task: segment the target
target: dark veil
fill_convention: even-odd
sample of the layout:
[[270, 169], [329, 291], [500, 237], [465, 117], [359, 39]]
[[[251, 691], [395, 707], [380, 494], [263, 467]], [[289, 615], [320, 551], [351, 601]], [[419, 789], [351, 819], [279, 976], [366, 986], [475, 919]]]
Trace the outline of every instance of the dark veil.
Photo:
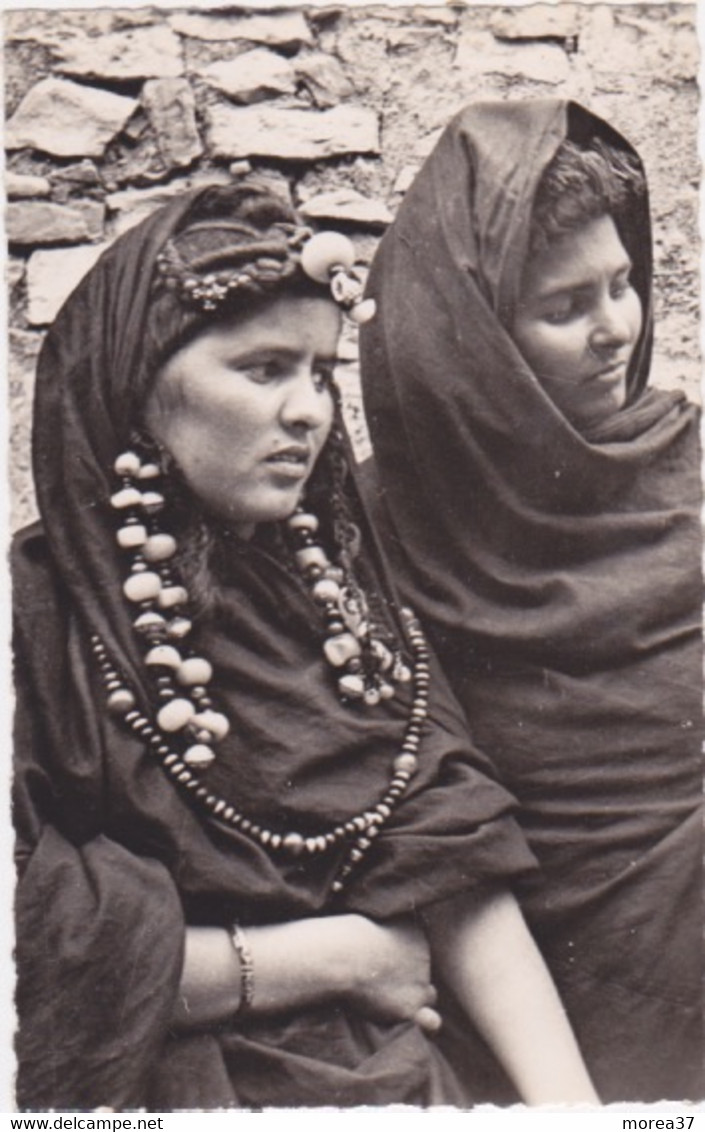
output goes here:
[[[378, 304], [378, 317], [361, 331], [365, 405], [392, 529], [414, 581], [417, 599], [444, 650], [458, 648], [465, 657], [470, 634], [489, 650], [497, 640], [518, 658], [543, 655], [547, 643], [562, 665], [580, 667], [632, 651], [637, 633], [653, 631], [690, 611], [699, 576], [694, 569], [689, 586], [672, 595], [673, 608], [651, 599], [674, 555], [696, 563], [698, 535], [691, 507], [697, 500], [697, 460], [682, 468], [690, 476], [689, 507], [681, 485], [654, 509], [651, 470], [664, 452], [678, 453], [696, 415], [681, 395], [647, 390], [652, 335], [650, 226], [647, 201], [623, 237], [635, 259], [635, 281], [644, 307], [644, 329], [631, 369], [629, 403], [601, 432], [586, 438], [570, 425], [543, 390], [507, 332], [527, 247], [531, 205], [540, 175], [564, 137], [596, 135], [635, 152], [607, 124], [575, 104], [556, 101], [477, 104], [455, 117], [410, 189], [375, 258], [368, 289]], [[613, 564], [624, 554], [637, 557], [641, 546], [650, 554], [650, 570], [633, 572], [627, 589]], [[620, 586], [620, 620], [610, 620], [615, 586]]]
[[646, 198], [620, 226], [644, 310], [643, 330], [630, 368], [626, 406], [589, 434], [577, 432], [547, 395], [508, 333], [527, 249], [531, 208], [541, 174], [564, 138], [607, 140], [637, 157], [630, 144], [596, 116], [572, 102], [526, 101], [473, 104], [453, 119], [419, 173], [381, 243], [368, 281], [378, 317], [362, 330], [362, 385], [377, 467], [370, 494], [415, 604], [467, 715], [473, 739], [491, 756], [505, 784], [519, 798], [521, 823], [543, 869], [523, 907], [551, 968], [601, 1097], [606, 1101], [702, 1098], [702, 736], [700, 470], [698, 412], [683, 395], [649, 386], [652, 328], [650, 223]]

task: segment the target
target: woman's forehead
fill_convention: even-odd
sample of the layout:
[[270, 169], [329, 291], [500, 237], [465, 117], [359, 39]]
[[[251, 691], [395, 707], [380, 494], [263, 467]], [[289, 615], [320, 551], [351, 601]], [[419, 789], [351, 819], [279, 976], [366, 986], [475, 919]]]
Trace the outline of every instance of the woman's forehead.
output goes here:
[[339, 309], [333, 301], [324, 295], [318, 296], [284, 294], [272, 299], [247, 315], [234, 315], [229, 319], [222, 319], [206, 327], [194, 341], [206, 343], [215, 350], [266, 348], [291, 352], [320, 354], [330, 356], [335, 355], [341, 320]]
[[576, 289], [588, 284], [594, 279], [603, 275], [612, 275], [630, 267], [631, 260], [622, 242], [613, 218], [606, 214], [590, 221], [554, 241], [528, 261], [523, 281], [523, 289], [540, 298], [547, 297], [557, 291]]

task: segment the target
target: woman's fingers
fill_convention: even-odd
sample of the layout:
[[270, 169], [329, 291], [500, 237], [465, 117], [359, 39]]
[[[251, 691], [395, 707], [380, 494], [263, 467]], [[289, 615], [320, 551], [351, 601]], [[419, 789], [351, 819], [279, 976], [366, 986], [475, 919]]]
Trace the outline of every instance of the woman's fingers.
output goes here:
[[417, 1012], [414, 1019], [415, 1023], [423, 1030], [430, 1033], [436, 1032], [440, 1029], [442, 1022], [440, 1014], [430, 1006], [423, 1006]]
[[435, 986], [429, 985], [426, 995], [426, 1004], [419, 1009], [416, 1014], [414, 1019], [417, 1025], [424, 1031], [432, 1033], [440, 1029], [442, 1022], [440, 1014], [434, 1008], [438, 998], [438, 993]]

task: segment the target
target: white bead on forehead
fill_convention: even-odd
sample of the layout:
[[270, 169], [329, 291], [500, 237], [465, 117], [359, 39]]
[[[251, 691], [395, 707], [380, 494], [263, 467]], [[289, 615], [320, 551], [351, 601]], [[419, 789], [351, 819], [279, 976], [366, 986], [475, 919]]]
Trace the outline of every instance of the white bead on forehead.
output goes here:
[[373, 300], [363, 300], [364, 282], [359, 272], [355, 268], [355, 251], [351, 241], [339, 232], [325, 231], [313, 235], [302, 247], [300, 261], [302, 269], [312, 280], [324, 284], [329, 284], [333, 299], [343, 308], [356, 323], [362, 324], [373, 318], [377, 307]]

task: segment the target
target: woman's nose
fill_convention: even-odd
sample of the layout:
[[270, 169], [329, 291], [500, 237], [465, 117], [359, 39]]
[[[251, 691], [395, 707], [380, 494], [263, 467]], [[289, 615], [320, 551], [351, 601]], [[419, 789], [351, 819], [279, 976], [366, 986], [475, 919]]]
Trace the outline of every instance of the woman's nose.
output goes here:
[[617, 348], [630, 342], [633, 336], [632, 325], [621, 303], [610, 296], [602, 301], [596, 313], [595, 323], [590, 335], [590, 347], [595, 350]]
[[296, 370], [287, 384], [282, 410], [282, 418], [286, 424], [311, 429], [317, 428], [329, 421], [331, 409], [330, 396], [326, 390], [322, 388], [313, 364], [301, 364]]

